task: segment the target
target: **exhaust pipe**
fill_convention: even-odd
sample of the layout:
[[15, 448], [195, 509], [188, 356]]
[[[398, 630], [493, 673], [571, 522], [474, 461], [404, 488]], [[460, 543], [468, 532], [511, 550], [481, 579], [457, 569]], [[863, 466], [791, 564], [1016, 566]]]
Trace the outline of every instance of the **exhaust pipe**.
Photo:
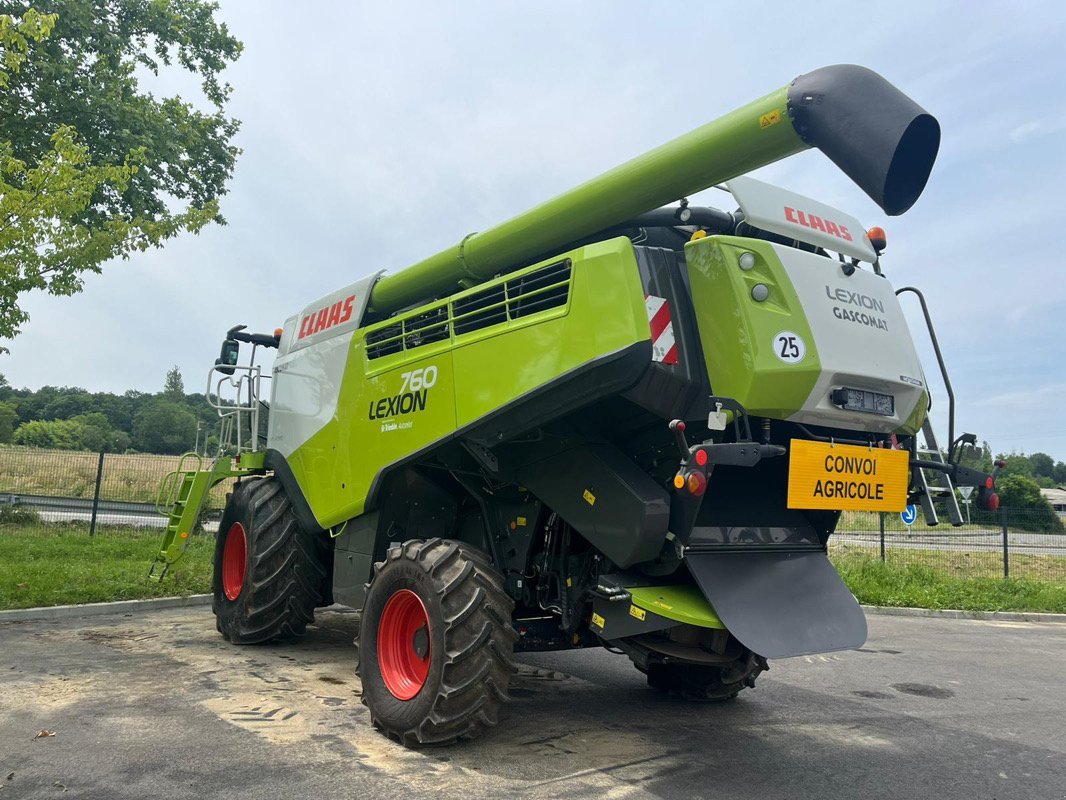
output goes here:
[[630, 161], [484, 232], [468, 235], [459, 244], [377, 281], [368, 305], [377, 314], [387, 314], [455, 291], [461, 283], [475, 283], [524, 266], [542, 255], [704, 189], [812, 147], [819, 148], [889, 215], [901, 214], [913, 205], [924, 189], [940, 143], [938, 121], [878, 74], [860, 66], [842, 65], [822, 68], [796, 78], [791, 84]]

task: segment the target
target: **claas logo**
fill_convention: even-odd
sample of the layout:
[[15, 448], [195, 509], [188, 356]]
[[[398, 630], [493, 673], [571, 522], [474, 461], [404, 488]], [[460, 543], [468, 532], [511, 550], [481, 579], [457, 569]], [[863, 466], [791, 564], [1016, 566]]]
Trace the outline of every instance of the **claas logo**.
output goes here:
[[853, 237], [847, 227], [810, 213], [787, 206], [784, 206], [785, 220], [794, 224], [809, 228], [813, 230], [818, 230], [846, 241], [853, 241]]
[[304, 317], [301, 322], [298, 339], [304, 338], [348, 321], [352, 317], [354, 301], [357, 295], [351, 295], [343, 300], [324, 307]]

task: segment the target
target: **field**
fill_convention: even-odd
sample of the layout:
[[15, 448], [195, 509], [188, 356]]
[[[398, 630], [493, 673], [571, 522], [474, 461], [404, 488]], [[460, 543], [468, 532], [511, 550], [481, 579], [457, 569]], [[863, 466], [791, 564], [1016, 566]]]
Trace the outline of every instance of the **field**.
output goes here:
[[163, 582], [148, 581], [146, 577], [150, 563], [159, 550], [161, 532], [132, 532], [127, 529], [101, 529], [91, 541], [84, 527], [63, 525], [28, 528], [0, 524], [0, 608], [18, 608], [195, 594], [209, 592], [214, 537], [206, 535], [192, 537], [187, 553]]

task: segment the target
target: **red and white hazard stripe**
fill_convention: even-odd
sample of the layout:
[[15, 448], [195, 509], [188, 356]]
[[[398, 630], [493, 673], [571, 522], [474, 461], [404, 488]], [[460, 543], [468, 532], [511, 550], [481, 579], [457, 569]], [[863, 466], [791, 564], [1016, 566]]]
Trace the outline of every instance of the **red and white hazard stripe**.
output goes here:
[[651, 334], [653, 353], [652, 357], [654, 361], [669, 364], [678, 364], [678, 357], [669, 304], [665, 298], [647, 295], [645, 299], [647, 312]]

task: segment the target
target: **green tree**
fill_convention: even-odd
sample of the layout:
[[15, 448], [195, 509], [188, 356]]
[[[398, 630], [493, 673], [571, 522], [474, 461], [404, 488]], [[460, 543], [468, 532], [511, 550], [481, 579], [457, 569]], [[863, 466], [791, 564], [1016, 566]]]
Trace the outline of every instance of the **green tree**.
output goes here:
[[168, 454], [179, 454], [189, 450], [194, 446], [196, 430], [196, 416], [190, 411], [181, 405], [161, 397], [149, 400], [136, 414], [133, 426], [133, 444], [139, 451]]
[[1028, 456], [1032, 467], [1032, 472], [1035, 477], [1042, 477], [1053, 478], [1054, 474], [1054, 462], [1050, 455], [1041, 452], [1037, 452]]
[[186, 398], [183, 380], [179, 367], [175, 365], [166, 374], [163, 392], [163, 396], [170, 400], [175, 402], [184, 403]]
[[997, 480], [996, 490], [1000, 496], [1001, 505], [1005, 510], [1010, 525], [1019, 528], [1051, 532], [1060, 532], [1064, 530], [1063, 524], [1046, 498], [1041, 494], [1039, 485], [1031, 478], [1024, 475], [1007, 473]]
[[[222, 70], [240, 55], [241, 45], [215, 17], [218, 5], [208, 0], [40, 0], [43, 14], [16, 0], [0, 0], [0, 337], [11, 338], [28, 317], [19, 304], [20, 297], [33, 288], [64, 296], [80, 291], [83, 273], [100, 271], [102, 263], [159, 245], [183, 231], [196, 232], [211, 221], [224, 222], [218, 207], [239, 151], [232, 143], [239, 122], [224, 115], [230, 87], [219, 78]], [[177, 97], [159, 97], [141, 88], [137, 75], [175, 65], [200, 79], [206, 110]]]
[[1054, 471], [1054, 481], [1059, 485], [1066, 485], [1066, 463], [1060, 461], [1055, 464]]
[[6, 444], [12, 442], [14, 432], [19, 424], [19, 420], [17, 408], [13, 403], [7, 402], [0, 402], [0, 444]]
[[37, 420], [23, 423], [14, 433], [13, 440], [16, 444], [41, 448], [78, 450], [82, 448], [81, 438], [83, 429], [82, 424], [71, 420]]

